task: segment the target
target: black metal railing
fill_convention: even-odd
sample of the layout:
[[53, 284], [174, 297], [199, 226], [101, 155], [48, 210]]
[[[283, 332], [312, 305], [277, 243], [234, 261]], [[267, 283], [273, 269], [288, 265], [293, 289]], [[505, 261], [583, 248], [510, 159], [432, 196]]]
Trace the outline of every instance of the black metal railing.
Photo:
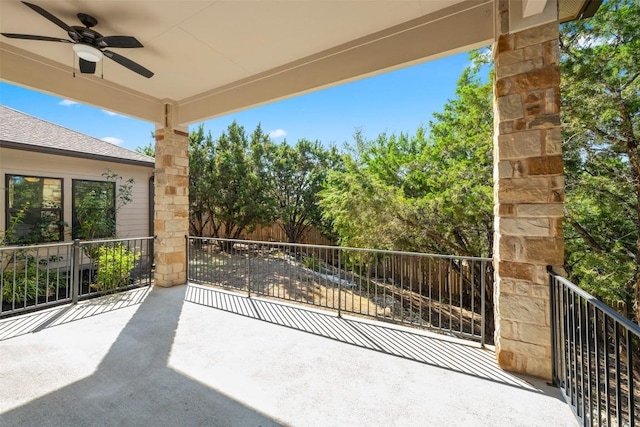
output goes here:
[[635, 427], [640, 425], [640, 327], [622, 316], [602, 302], [549, 269], [550, 275], [553, 372], [554, 383], [560, 387], [568, 404], [572, 407], [577, 417], [584, 426], [606, 426]]
[[218, 286], [228, 289], [244, 292], [249, 296], [258, 295], [303, 303], [347, 313], [376, 318], [435, 330], [485, 343], [493, 340], [492, 286], [493, 282], [491, 259], [327, 246], [213, 238], [187, 237], [188, 263], [188, 280], [198, 283]]
[[152, 270], [153, 237], [139, 238], [80, 241], [41, 245], [0, 247], [0, 317], [21, 313], [66, 303], [74, 303], [81, 299], [140, 286], [151, 285]]

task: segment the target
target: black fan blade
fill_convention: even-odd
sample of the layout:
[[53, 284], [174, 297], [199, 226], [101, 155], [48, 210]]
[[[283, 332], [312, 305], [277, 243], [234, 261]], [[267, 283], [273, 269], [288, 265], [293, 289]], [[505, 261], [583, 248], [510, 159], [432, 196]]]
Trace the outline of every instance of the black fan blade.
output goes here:
[[79, 66], [81, 73], [91, 74], [95, 73], [96, 65], [96, 63], [79, 58]]
[[142, 48], [143, 46], [135, 37], [129, 36], [107, 36], [96, 39], [96, 43], [102, 47], [123, 48]]
[[103, 51], [104, 56], [109, 58], [132, 71], [137, 73], [147, 78], [153, 77], [154, 73], [133, 61], [125, 57], [114, 52], [107, 50]]
[[77, 31], [41, 7], [37, 5], [22, 1], [22, 3], [52, 22], [68, 32], [77, 34]]
[[5, 33], [0, 33], [4, 36], [10, 38], [30, 40], [47, 41], [67, 43], [72, 43], [70, 40], [57, 38], [53, 37], [34, 35], [25, 34]]

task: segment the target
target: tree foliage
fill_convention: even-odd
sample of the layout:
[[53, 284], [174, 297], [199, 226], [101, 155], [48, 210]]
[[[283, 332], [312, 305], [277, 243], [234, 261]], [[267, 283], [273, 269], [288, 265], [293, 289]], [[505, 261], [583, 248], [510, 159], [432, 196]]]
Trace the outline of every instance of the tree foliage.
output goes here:
[[355, 135], [355, 145], [345, 157], [344, 171], [330, 172], [325, 188], [320, 194], [324, 215], [330, 217], [344, 245], [380, 248], [425, 251], [465, 255], [487, 255], [491, 253], [492, 237], [492, 129], [491, 84], [480, 80], [477, 68], [468, 68], [459, 80], [455, 98], [447, 102], [443, 112], [434, 114], [428, 136], [422, 127], [412, 136], [405, 134], [387, 136], [383, 134], [373, 141], [365, 141], [360, 133]]
[[336, 167], [339, 157], [335, 149], [324, 149], [318, 141], [313, 142], [301, 139], [293, 147], [285, 141], [277, 145], [269, 145], [265, 157], [265, 161], [262, 168], [262, 173], [267, 182], [268, 195], [275, 203], [275, 211], [280, 226], [285, 233], [289, 242], [294, 243], [299, 242], [311, 225], [319, 229], [323, 229], [322, 212], [318, 204], [318, 194], [326, 178], [327, 171]]
[[208, 224], [211, 228], [215, 237], [238, 238], [244, 230], [249, 230], [257, 225], [270, 223], [274, 217], [274, 205], [267, 195], [266, 183], [260, 176], [262, 157], [270, 141], [259, 125], [249, 138], [246, 134], [244, 128], [234, 121], [220, 137], [214, 140], [209, 133], [205, 137], [203, 125], [190, 134], [190, 178], [191, 232], [201, 236]]
[[564, 151], [567, 185], [565, 233], [566, 239], [566, 267], [571, 279], [600, 297], [624, 300], [629, 310], [636, 303], [636, 318], [640, 320], [640, 264], [638, 258], [640, 251], [639, 195], [640, 191], [640, 158], [638, 154], [638, 137], [640, 130], [640, 39], [640, 3], [636, 0], [621, 0], [603, 3], [594, 17], [566, 24], [561, 29], [562, 114], [564, 129]]

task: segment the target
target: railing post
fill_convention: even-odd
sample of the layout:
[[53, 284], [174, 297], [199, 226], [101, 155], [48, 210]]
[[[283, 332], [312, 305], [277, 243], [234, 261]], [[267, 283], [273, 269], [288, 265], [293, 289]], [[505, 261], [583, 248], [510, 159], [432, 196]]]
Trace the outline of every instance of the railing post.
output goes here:
[[341, 300], [342, 284], [341, 263], [341, 249], [338, 249], [338, 317], [342, 317], [341, 314]]
[[186, 244], [185, 251], [186, 257], [185, 255], [186, 269], [185, 267], [186, 275], [186, 279], [188, 283], [190, 279], [190, 265], [189, 236], [185, 234], [185, 242]]
[[481, 348], [485, 348], [486, 339], [485, 335], [486, 319], [486, 315], [485, 311], [486, 309], [485, 304], [486, 288], [485, 290], [486, 284], [486, 265], [487, 261], [481, 261]]
[[247, 259], [247, 280], [246, 278], [247, 284], [247, 297], [251, 299], [251, 275], [250, 254], [250, 246], [251, 245], [247, 244], [247, 249], [246, 253]]
[[79, 239], [75, 239], [72, 248], [73, 265], [72, 290], [72, 304], [77, 304], [80, 286], [80, 264], [81, 248]]
[[553, 269], [551, 265], [549, 265], [546, 267], [549, 277], [550, 308], [550, 322], [551, 344], [551, 352], [552, 374], [552, 385], [557, 386], [557, 370], [556, 363], [557, 359], [556, 352], [556, 307], [554, 287]]

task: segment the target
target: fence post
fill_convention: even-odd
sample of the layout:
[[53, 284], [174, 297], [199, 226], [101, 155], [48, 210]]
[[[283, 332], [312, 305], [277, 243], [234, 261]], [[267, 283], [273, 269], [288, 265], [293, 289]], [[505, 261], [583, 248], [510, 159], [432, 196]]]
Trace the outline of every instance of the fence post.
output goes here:
[[80, 264], [81, 248], [79, 239], [75, 239], [72, 248], [73, 266], [72, 289], [72, 304], [77, 304], [80, 286]]
[[341, 314], [341, 303], [342, 284], [341, 263], [341, 249], [338, 249], [338, 317], [342, 317]]

